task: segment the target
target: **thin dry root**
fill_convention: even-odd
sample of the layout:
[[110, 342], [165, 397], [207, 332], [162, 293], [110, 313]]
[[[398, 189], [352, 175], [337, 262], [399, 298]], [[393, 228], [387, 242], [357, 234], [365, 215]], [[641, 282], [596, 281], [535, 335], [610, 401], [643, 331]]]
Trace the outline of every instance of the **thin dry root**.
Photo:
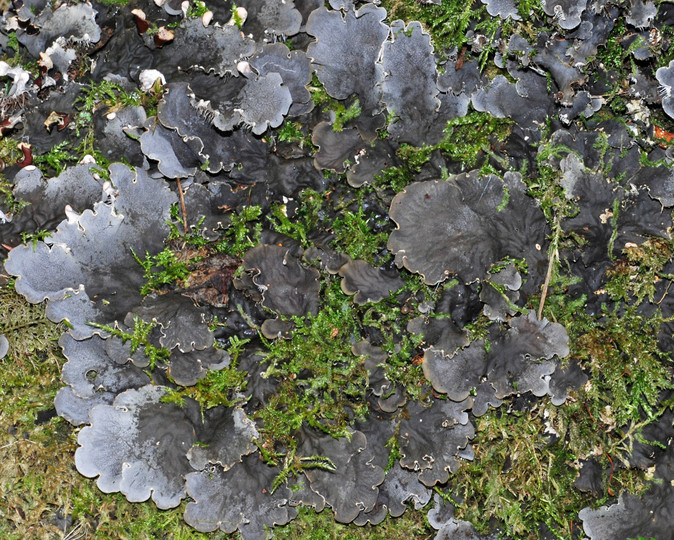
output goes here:
[[548, 290], [552, 272], [553, 268], [554, 262], [557, 256], [556, 250], [550, 255], [549, 262], [546, 277], [543, 285], [541, 297], [537, 317], [539, 321], [542, 320], [542, 314]]
[[188, 225], [187, 216], [183, 193], [179, 177], [176, 179], [177, 183], [178, 191], [180, 203], [182, 214], [184, 229], [186, 236], [188, 233]]

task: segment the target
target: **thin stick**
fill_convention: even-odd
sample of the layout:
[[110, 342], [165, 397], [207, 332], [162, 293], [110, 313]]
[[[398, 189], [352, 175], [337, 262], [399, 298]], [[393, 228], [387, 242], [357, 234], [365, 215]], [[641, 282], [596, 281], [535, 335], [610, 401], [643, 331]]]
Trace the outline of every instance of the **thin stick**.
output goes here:
[[542, 314], [547, 294], [552, 272], [555, 259], [557, 255], [556, 250], [550, 255], [549, 262], [547, 272], [545, 280], [543, 287], [537, 316], [539, 321], [542, 320]]
[[661, 304], [664, 299], [668, 293], [669, 290], [671, 285], [672, 285], [672, 281], [670, 280], [666, 288], [666, 289], [661, 298], [656, 304], [657, 305]]
[[610, 496], [614, 496], [614, 492], [611, 490], [610, 485], [609, 485], [613, 475], [614, 470], [614, 466], [613, 461], [610, 456], [606, 451], [605, 454], [608, 459], [610, 463], [611, 467], [610, 473], [606, 484], [607, 488], [607, 491]]
[[542, 320], [542, 314], [551, 278], [554, 263], [558, 256], [559, 239], [561, 231], [559, 221], [560, 221], [558, 216], [554, 217], [553, 232], [553, 236], [551, 242], [551, 247], [549, 257], [549, 261], [545, 281], [542, 290], [541, 298], [537, 315], [538, 321]]
[[179, 177], [177, 180], [176, 178], [179, 196], [183, 220], [184, 230], [186, 235], [188, 234], [187, 215], [186, 210], [183, 193]]

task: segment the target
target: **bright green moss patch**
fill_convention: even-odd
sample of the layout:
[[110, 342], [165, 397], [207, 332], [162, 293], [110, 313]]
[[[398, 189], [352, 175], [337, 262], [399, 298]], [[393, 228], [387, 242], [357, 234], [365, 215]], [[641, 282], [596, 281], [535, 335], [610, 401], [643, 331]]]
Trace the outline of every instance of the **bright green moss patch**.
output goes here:
[[361, 110], [359, 99], [355, 99], [348, 108], [339, 102], [335, 102], [332, 106], [328, 107], [328, 110], [332, 110], [335, 114], [335, 120], [333, 123], [333, 130], [338, 132], [342, 131], [345, 123], [360, 116]]
[[360, 339], [351, 304], [340, 290], [338, 281], [333, 279], [326, 284], [325, 304], [317, 314], [291, 318], [295, 327], [289, 340], [278, 339], [267, 344], [268, 352], [262, 361], [266, 367], [264, 376], [278, 379], [281, 387], [270, 400], [269, 404], [254, 415], [262, 421], [263, 446], [269, 449], [279, 446], [294, 449], [295, 445], [294, 437], [297, 430], [305, 423], [334, 435], [344, 435], [353, 413], [359, 416], [365, 416], [368, 407], [365, 398], [367, 375], [362, 358], [351, 353], [351, 343]]
[[114, 337], [121, 339], [123, 343], [130, 342], [130, 355], [132, 355], [138, 350], [142, 348], [143, 352], [149, 363], [148, 366], [150, 370], [154, 370], [157, 362], [166, 362], [170, 356], [170, 352], [167, 348], [158, 347], [152, 344], [149, 339], [149, 335], [156, 325], [156, 321], [146, 322], [137, 315], [133, 316], [133, 327], [127, 331], [123, 331], [116, 327], [90, 322], [89, 325], [104, 330]]
[[[470, 170], [480, 165], [484, 168], [488, 166], [484, 160], [491, 152], [492, 144], [504, 141], [510, 133], [512, 121], [505, 118], [496, 118], [486, 113], [473, 111], [464, 117], [460, 117], [449, 121], [445, 130], [445, 135], [439, 144], [418, 148], [403, 144], [398, 151], [398, 155], [412, 171], [418, 172], [423, 164], [427, 162], [432, 151], [439, 150], [452, 161], [462, 163], [466, 170]], [[490, 169], [482, 172], [492, 172]]]
[[251, 340], [247, 339], [242, 340], [233, 335], [229, 341], [231, 346], [227, 349], [230, 356], [230, 363], [226, 368], [215, 371], [210, 371], [193, 386], [181, 387], [177, 389], [168, 389], [166, 394], [161, 398], [161, 402], [174, 403], [180, 406], [184, 406], [186, 397], [190, 397], [200, 404], [203, 410], [220, 405], [233, 406], [243, 402], [242, 392], [247, 389], [246, 372], [238, 369], [239, 356], [244, 346]]
[[155, 255], [145, 254], [144, 260], [134, 253], [134, 257], [138, 263], [144, 270], [144, 277], [146, 281], [141, 290], [141, 294], [145, 295], [158, 290], [161, 286], [177, 282], [186, 278], [190, 272], [186, 261], [179, 259], [175, 252], [167, 247], [161, 252]]
[[303, 247], [308, 247], [311, 243], [309, 239], [310, 233], [325, 221], [325, 210], [322, 209], [325, 195], [310, 189], [304, 189], [300, 196], [300, 204], [296, 214], [292, 219], [288, 217], [287, 212], [286, 204], [274, 203], [271, 207], [271, 214], [266, 216], [269, 227], [276, 231], [299, 241]]
[[313, 148], [313, 146], [310, 133], [308, 133], [308, 129], [299, 122], [286, 120], [277, 130], [276, 133], [279, 142], [284, 142], [298, 144], [302, 150], [304, 147]]
[[443, 50], [452, 46], [460, 48], [467, 40], [466, 33], [471, 21], [477, 19], [483, 8], [472, 9], [474, 4], [444, 0], [441, 5], [423, 5], [419, 2], [411, 2], [404, 0], [384, 0], [381, 5], [387, 9], [389, 20], [401, 19], [407, 21], [416, 20], [421, 22], [426, 30], [432, 37], [437, 50]]
[[[344, 252], [353, 259], [362, 259], [371, 264], [375, 264], [375, 259], [388, 239], [388, 233], [376, 233], [372, 231], [371, 221], [365, 214], [361, 205], [356, 212], [346, 210], [332, 223], [336, 238], [332, 243], [340, 252]], [[377, 262], [381, 264], [386, 261], [378, 260]]]
[[216, 251], [230, 254], [239, 257], [251, 248], [258, 244], [262, 226], [257, 220], [260, 218], [262, 211], [260, 207], [255, 205], [243, 207], [240, 211], [231, 213], [231, 224], [225, 231], [221, 240], [214, 245]]

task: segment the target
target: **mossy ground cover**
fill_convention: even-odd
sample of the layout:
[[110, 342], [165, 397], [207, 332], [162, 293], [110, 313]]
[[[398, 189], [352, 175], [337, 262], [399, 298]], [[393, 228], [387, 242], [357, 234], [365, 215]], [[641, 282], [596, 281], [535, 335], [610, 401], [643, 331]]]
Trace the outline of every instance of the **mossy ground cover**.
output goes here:
[[[657, 394], [671, 388], [672, 372], [670, 358], [657, 347], [657, 333], [663, 321], [659, 314], [646, 318], [633, 307], [654, 294], [653, 282], [667, 278], [661, 270], [673, 252], [671, 243], [653, 239], [638, 247], [629, 247], [615, 260], [606, 292], [617, 305], [594, 317], [584, 313], [584, 298], [571, 299], [565, 293], [571, 281], [556, 257], [557, 250], [578, 240], [562, 232], [559, 221], [574, 214], [575, 208], [565, 200], [559, 179], [542, 164], [534, 171], [523, 171], [531, 194], [539, 200], [552, 229], [550, 281], [544, 303], [540, 296], [530, 298], [530, 307], [565, 325], [571, 339], [571, 354], [590, 374], [592, 383], [574, 392], [562, 408], [543, 401], [522, 413], [513, 399], [477, 420], [474, 461], [464, 462], [442, 493], [456, 501], [457, 517], [471, 521], [481, 533], [495, 522], [515, 538], [538, 538], [537, 523], [544, 523], [560, 538], [576, 538], [580, 534], [575, 516], [582, 507], [603, 505], [623, 489], [638, 495], [648, 483], [644, 472], [617, 466], [638, 436], [640, 428], [663, 411]], [[6, 284], [0, 294], [0, 308], [4, 314], [0, 329], [9, 339], [12, 349], [0, 363], [0, 538], [225, 538], [224, 534], [201, 535], [182, 522], [183, 505], [171, 511], [159, 511], [152, 503], [130, 504], [120, 494], [101, 494], [94, 482], [78, 474], [72, 461], [78, 430], [53, 414], [53, 399], [60, 386], [59, 376], [64, 360], [55, 342], [60, 332], [46, 320], [42, 306], [30, 306]], [[283, 384], [277, 399], [258, 413], [267, 427], [264, 436], [272, 453], [278, 445], [292, 449], [292, 426], [331, 412], [338, 432], [346, 420], [338, 416], [341, 402], [359, 394], [363, 366], [345, 359], [338, 370], [325, 371], [324, 355], [337, 356], [368, 328], [390, 337], [407, 324], [419, 300], [436, 300], [443, 289], [425, 286], [416, 275], [407, 274], [402, 294], [410, 303], [385, 300], [372, 306], [358, 306], [339, 290], [337, 277], [322, 276], [325, 296], [317, 315], [298, 321], [294, 339], [269, 344], [265, 362]], [[358, 189], [354, 197], [328, 206], [325, 199], [345, 195], [337, 190], [321, 194], [305, 189], [302, 208], [290, 219], [280, 207], [263, 217], [255, 206], [238, 215], [226, 233], [212, 248], [239, 256], [257, 243], [262, 226], [290, 236], [309, 248], [311, 232], [319, 228], [335, 233], [334, 248], [377, 265], [390, 261], [385, 245], [392, 224], [383, 223], [367, 200], [387, 204], [393, 194], [402, 190], [436, 150], [469, 168], [495, 171], [492, 148], [507, 137], [512, 122], [474, 112], [449, 124], [443, 142], [428, 148], [401, 147], [398, 154], [402, 164], [384, 171], [372, 186]], [[422, 512], [410, 508], [401, 519], [388, 518], [376, 527], [335, 524], [330, 513], [301, 509], [295, 522], [274, 531], [275, 538], [376, 539], [428, 538], [434, 535]], [[444, 0], [441, 6], [423, 6], [418, 2], [396, 0], [383, 2], [391, 18], [421, 19], [441, 50], [454, 45], [460, 51], [466, 43], [465, 32], [471, 21], [483, 21], [484, 7]], [[143, 104], [151, 114], [157, 96], [126, 95], [117, 86], [91, 87], [80, 102], [81, 148], [52, 147], [37, 163], [47, 173], [54, 174], [86, 153], [96, 154], [88, 123], [95, 108]], [[391, 353], [389, 378], [402, 383], [414, 397], [424, 376], [418, 363], [419, 341], [389, 339], [382, 346]], [[138, 261], [147, 271], [148, 291], [176, 286], [188, 271], [185, 263], [177, 259], [174, 237], [161, 258]], [[243, 383], [235, 370], [216, 373], [187, 393], [207, 406], [227, 402]], [[605, 492], [598, 497], [578, 492], [573, 486], [580, 459], [594, 456], [605, 469]], [[313, 357], [311, 392], [332, 395], [331, 410], [308, 410], [298, 389], [298, 358]], [[620, 20], [598, 60], [620, 71], [622, 79], [634, 71], [628, 49], [619, 46], [620, 33], [627, 30]], [[276, 131], [279, 140], [310, 146], [310, 139], [301, 126], [288, 121]], [[315, 95], [318, 105], [332, 107], [340, 123], [356, 113], [357, 103], [340, 109]], [[626, 111], [618, 90], [607, 99], [612, 116]], [[470, 326], [471, 339], [483, 338], [488, 322], [482, 317]], [[522, 15], [542, 16], [539, 4], [522, 0], [519, 5]], [[0, 149], [4, 161], [16, 160], [20, 153], [6, 140]], [[525, 33], [531, 23], [521, 22], [517, 28]], [[497, 32], [483, 23], [482, 32]], [[615, 424], [631, 426], [615, 432]], [[664, 128], [672, 122], [662, 118]]]
[[[59, 374], [64, 361], [55, 342], [59, 331], [45, 320], [43, 307], [29, 305], [6, 286], [1, 295], [3, 309], [10, 314], [1, 327], [13, 344], [9, 354], [0, 362], [2, 402], [0, 458], [1, 470], [0, 534], [5, 538], [85, 538], [208, 538], [184, 525], [181, 508], [161, 512], [151, 503], [129, 504], [121, 494], [103, 495], [92, 481], [78, 474], [72, 461], [78, 429], [53, 414], [53, 398], [60, 387]], [[570, 539], [574, 514], [588, 504], [599, 505], [624, 489], [637, 494], [645, 488], [645, 473], [619, 468], [613, 474], [601, 499], [582, 494], [571, 486], [577, 475], [574, 465], [580, 455], [597, 454], [599, 448], [607, 450], [597, 457], [608, 467], [610, 454], [629, 441], [612, 441], [599, 427], [606, 419], [604, 401], [612, 397], [611, 388], [601, 384], [595, 389], [577, 391], [571, 403], [559, 408], [544, 402], [534, 409], [523, 413], [494, 409], [478, 420], [475, 461], [465, 462], [450, 482], [450, 494], [463, 500], [457, 507], [457, 517], [471, 520], [479, 530], [486, 531], [491, 518], [496, 517], [519, 538], [536, 538], [529, 528], [536, 522], [544, 521], [560, 532], [567, 528]], [[423, 538], [432, 536], [423, 512], [410, 509], [401, 519], [388, 519], [378, 527], [337, 526], [328, 511], [319, 514], [304, 508], [294, 522], [275, 531], [278, 538], [330, 539], [335, 538], [368, 539]], [[576, 342], [579, 354], [594, 346], [593, 359], [616, 350], [606, 332], [631, 332], [622, 336], [623, 343], [645, 342], [646, 354], [653, 351], [650, 337], [640, 340], [630, 318], [624, 325], [614, 320], [608, 329], [586, 322], [587, 330]], [[546, 433], [546, 421], [561, 437], [551, 444]], [[616, 414], [626, 414], [629, 409], [617, 409]]]
[[[0, 479], [0, 537], [10, 540], [67, 538], [71, 540], [88, 538], [129, 539], [201, 540], [233, 537], [224, 533], [207, 535], [195, 531], [183, 522], [184, 504], [169, 511], [159, 511], [152, 502], [130, 504], [121, 494], [104, 494], [96, 486], [96, 482], [79, 475], [73, 461], [78, 430], [54, 413], [53, 400], [60, 387], [60, 372], [65, 361], [56, 342], [60, 333], [58, 328], [45, 319], [43, 306], [32, 306], [14, 292], [11, 284], [0, 289], [0, 305], [5, 315], [0, 327], [10, 340], [11, 350], [0, 363]], [[402, 539], [428, 537], [431, 533], [422, 512], [410, 511], [401, 519], [388, 519], [378, 527], [360, 527], [353, 525], [336, 525], [328, 510], [320, 514], [304, 509], [293, 523], [274, 532], [277, 538], [324, 540], [341, 538], [356, 539]]]

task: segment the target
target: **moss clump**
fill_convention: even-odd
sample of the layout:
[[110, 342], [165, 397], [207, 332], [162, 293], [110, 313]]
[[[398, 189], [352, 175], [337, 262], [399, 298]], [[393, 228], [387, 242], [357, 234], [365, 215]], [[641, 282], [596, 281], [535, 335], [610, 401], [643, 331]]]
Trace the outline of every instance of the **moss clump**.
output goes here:
[[79, 156], [70, 152], [69, 150], [71, 146], [67, 140], [63, 142], [55, 145], [46, 153], [39, 155], [34, 155], [33, 163], [43, 171], [49, 175], [59, 176], [64, 171], [67, 166], [76, 164], [79, 160]]
[[326, 220], [325, 213], [323, 206], [325, 195], [310, 189], [304, 189], [300, 195], [300, 203], [295, 215], [292, 218], [288, 217], [286, 205], [279, 203], [272, 204], [270, 215], [267, 216], [267, 221], [271, 229], [290, 237], [300, 242], [303, 247], [308, 247], [311, 243], [309, 238], [312, 232], [316, 230]]
[[276, 134], [278, 141], [283, 142], [297, 144], [301, 149], [306, 148], [314, 149], [308, 129], [300, 123], [296, 121], [289, 121], [287, 120], [277, 129]]
[[399, 167], [392, 167], [385, 169], [379, 174], [375, 175], [374, 180], [373, 187], [378, 190], [386, 189], [390, 189], [397, 193], [401, 191], [407, 186], [414, 181], [414, 177], [413, 172], [407, 167], [401, 166]]
[[230, 345], [227, 350], [230, 356], [230, 363], [228, 367], [217, 371], [210, 371], [193, 386], [168, 389], [166, 394], [161, 398], [161, 402], [174, 403], [180, 406], [184, 406], [186, 397], [192, 398], [201, 405], [202, 410], [222, 405], [229, 407], [239, 404], [244, 401], [242, 394], [246, 389], [247, 383], [246, 378], [247, 372], [238, 370], [239, 356], [250, 339], [241, 339], [236, 336], [232, 336], [229, 341]]
[[244, 253], [259, 243], [260, 234], [262, 229], [262, 224], [257, 220], [260, 218], [262, 211], [260, 206], [251, 205], [244, 207], [237, 212], [231, 212], [230, 217], [231, 223], [224, 233], [222, 238], [214, 245], [215, 250], [222, 253], [226, 253], [240, 258]]
[[361, 113], [360, 101], [356, 98], [349, 106], [348, 108], [339, 102], [335, 102], [326, 110], [332, 110], [335, 114], [335, 120], [333, 123], [333, 130], [339, 132], [343, 130], [344, 126], [348, 121], [359, 117]]
[[400, 146], [397, 154], [411, 171], [418, 172], [429, 159], [432, 152], [438, 150], [450, 161], [461, 163], [466, 170], [470, 170], [481, 164], [483, 173], [492, 172], [485, 158], [493, 153], [491, 149], [494, 143], [505, 141], [513, 124], [512, 120], [504, 118], [496, 118], [486, 113], [473, 111], [464, 117], [460, 117], [449, 121], [445, 129], [445, 135], [439, 143], [431, 146], [425, 145], [419, 148], [404, 144]]
[[635, 307], [621, 308], [617, 307], [612, 310], [604, 309], [602, 322], [597, 321], [576, 339], [576, 354], [590, 374], [591, 388], [587, 393], [588, 404], [595, 417], [603, 416], [610, 427], [640, 422], [642, 411], [650, 421], [662, 413], [658, 408], [659, 395], [664, 390], [674, 388], [671, 378], [671, 356], [658, 348], [657, 335], [663, 319], [657, 316], [647, 318], [639, 314]]
[[388, 239], [388, 234], [384, 232], [375, 233], [372, 229], [371, 220], [365, 213], [361, 205], [355, 212], [346, 210], [333, 222], [333, 228], [336, 237], [332, 244], [339, 251], [347, 254], [353, 259], [362, 259], [371, 264], [382, 264], [390, 257], [390, 253], [382, 259], [378, 256], [385, 247]]
[[444, 0], [441, 5], [430, 5], [424, 6], [417, 2], [411, 2], [404, 0], [382, 0], [382, 6], [386, 8], [390, 20], [401, 19], [407, 21], [416, 20], [421, 22], [426, 30], [432, 37], [436, 50], [443, 51], [452, 47], [460, 48], [468, 39], [466, 35], [468, 28], [472, 22], [480, 18], [481, 14], [484, 10], [482, 6], [474, 8], [472, 3], [453, 2]]
[[[450, 478], [450, 493], [463, 502], [457, 505], [456, 517], [471, 521], [480, 532], [488, 532], [493, 518], [504, 524], [509, 535], [524, 539], [536, 539], [540, 537], [539, 523], [544, 523], [557, 538], [575, 538], [573, 522], [578, 510], [590, 504], [604, 504], [613, 492], [606, 479], [607, 490], [598, 500], [594, 494], [583, 494], [572, 486], [578, 474], [578, 460], [590, 455], [574, 446], [580, 435], [584, 443], [597, 440], [598, 435], [590, 435], [596, 429], [581, 404], [577, 403], [559, 408], [545, 402], [528, 412], [509, 411], [508, 403], [498, 409], [489, 411], [477, 420], [477, 435], [473, 442], [475, 457], [472, 462], [463, 462], [457, 474]], [[645, 486], [644, 474], [640, 471], [623, 470], [612, 475], [611, 484], [614, 491], [626, 489], [638, 494]], [[609, 465], [608, 459], [599, 452], [601, 464]]]
[[130, 355], [133, 355], [138, 349], [142, 348], [144, 354], [149, 362], [148, 366], [150, 370], [154, 370], [157, 362], [165, 362], [170, 356], [170, 351], [166, 348], [154, 346], [149, 339], [150, 334], [157, 324], [156, 321], [147, 322], [135, 315], [133, 319], [133, 327], [128, 331], [123, 331], [116, 327], [90, 322], [89, 325], [104, 330], [113, 336], [121, 339], [123, 343], [130, 342]]
[[324, 305], [316, 315], [291, 318], [296, 325], [289, 340], [277, 340], [267, 344], [268, 352], [263, 361], [268, 366], [263, 376], [278, 378], [280, 387], [267, 406], [254, 414], [262, 423], [263, 446], [269, 450], [274, 450], [279, 447], [293, 449], [297, 446], [294, 438], [296, 431], [305, 423], [335, 436], [344, 435], [354, 413], [358, 416], [365, 416], [368, 407], [365, 397], [367, 382], [367, 373], [364, 367], [363, 359], [351, 353], [351, 343], [360, 340], [359, 330], [353, 315], [351, 303], [341, 291], [337, 280], [333, 279], [325, 284]]
[[[36, 357], [40, 357], [40, 362], [44, 361], [46, 356], [56, 360], [51, 342], [57, 339], [59, 334], [56, 326], [47, 319], [42, 305], [29, 304], [12, 289], [11, 285], [0, 289], [0, 305], [2, 309], [3, 316], [0, 322], [0, 333], [6, 336], [10, 345], [9, 351], [5, 359], [0, 362], [9, 363], [16, 362], [20, 363], [26, 360], [33, 361]], [[0, 389], [7, 386], [0, 386]]]
[[187, 261], [182, 260], [171, 248], [167, 247], [162, 251], [155, 255], [150, 255], [147, 251], [143, 260], [137, 254], [133, 253], [135, 259], [144, 271], [144, 278], [146, 282], [142, 287], [140, 291], [142, 295], [146, 295], [156, 291], [166, 285], [172, 284], [184, 280], [190, 273]]
[[609, 281], [605, 289], [613, 300], [620, 300], [639, 304], [645, 299], [651, 302], [661, 300], [654, 297], [657, 283], [663, 279], [671, 279], [671, 275], [663, 272], [663, 268], [670, 260], [674, 251], [674, 243], [670, 240], [651, 238], [640, 245], [630, 244], [623, 249], [623, 257], [617, 259], [608, 271]]

